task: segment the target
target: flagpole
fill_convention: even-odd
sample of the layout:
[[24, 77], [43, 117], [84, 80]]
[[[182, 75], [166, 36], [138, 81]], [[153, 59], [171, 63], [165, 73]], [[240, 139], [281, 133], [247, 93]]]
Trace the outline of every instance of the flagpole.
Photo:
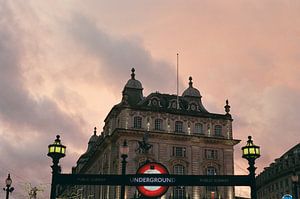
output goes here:
[[177, 52], [177, 79], [176, 83], [177, 87], [177, 109], [179, 109], [179, 55]]

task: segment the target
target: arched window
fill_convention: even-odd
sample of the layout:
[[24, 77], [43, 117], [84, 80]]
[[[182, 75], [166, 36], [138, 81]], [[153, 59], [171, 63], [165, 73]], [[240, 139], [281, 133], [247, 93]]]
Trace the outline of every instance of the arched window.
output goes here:
[[174, 175], [175, 174], [180, 175], [184, 175], [185, 173], [185, 167], [184, 166], [180, 164], [177, 164], [173, 166]]
[[208, 167], [207, 168], [207, 175], [217, 175], [217, 171], [215, 167], [210, 166]]
[[[183, 186], [175, 186], [173, 189], [173, 193], [174, 199], [185, 199], [185, 187]], [[180, 175], [184, 175], [185, 173], [185, 168], [184, 166], [180, 164], [177, 164], [173, 166], [174, 175], [175, 174]]]
[[155, 130], [162, 130], [162, 128], [163, 120], [161, 119], [155, 119], [155, 123], [154, 127], [155, 125]]
[[136, 128], [142, 128], [142, 118], [138, 116], [135, 116], [134, 118], [134, 122], [133, 127]]
[[[207, 175], [217, 175], [217, 171], [215, 167], [210, 166], [208, 167], [207, 168]], [[218, 189], [214, 186], [208, 186], [206, 187], [208, 192], [216, 192], [217, 190]]]
[[222, 136], [222, 126], [220, 125], [216, 125], [214, 131], [215, 135], [218, 136]]
[[179, 133], [183, 133], [183, 122], [180, 121], [176, 121], [175, 124], [175, 132]]
[[200, 123], [196, 123], [195, 126], [195, 133], [198, 134], [203, 134], [203, 125]]

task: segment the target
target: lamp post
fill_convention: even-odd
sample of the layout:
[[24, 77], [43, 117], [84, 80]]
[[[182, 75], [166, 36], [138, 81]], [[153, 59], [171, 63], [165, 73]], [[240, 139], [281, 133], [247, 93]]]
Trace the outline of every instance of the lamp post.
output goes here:
[[47, 155], [52, 158], [53, 165], [51, 166], [52, 170], [52, 175], [51, 192], [50, 199], [55, 199], [56, 197], [56, 181], [57, 173], [58, 175], [61, 171], [61, 167], [59, 165], [59, 159], [65, 156], [66, 146], [62, 145], [61, 142], [60, 137], [61, 136], [57, 135], [55, 140], [54, 143], [49, 145], [48, 148], [48, 153]]
[[10, 174], [8, 174], [8, 176], [6, 180], [5, 179], [6, 186], [7, 187], [2, 189], [5, 191], [6, 191], [6, 199], [9, 199], [9, 193], [11, 193], [14, 189], [14, 187], [11, 187], [12, 181], [11, 177], [10, 179]]
[[298, 196], [298, 189], [297, 185], [299, 182], [299, 176], [294, 172], [292, 176], [291, 175], [292, 184], [293, 182], [294, 195], [295, 199], [296, 199], [300, 198]]
[[250, 136], [248, 136], [248, 140], [246, 146], [242, 147], [242, 153], [243, 153], [242, 157], [248, 160], [249, 167], [247, 168], [249, 172], [249, 176], [250, 176], [252, 182], [251, 185], [251, 199], [257, 199], [257, 195], [255, 177], [255, 171], [256, 169], [255, 164], [255, 160], [260, 157], [260, 147], [253, 144], [252, 137]]
[[[128, 156], [129, 150], [129, 145], [128, 147], [127, 142], [128, 141], [124, 140], [123, 144], [120, 148], [120, 152], [122, 160], [122, 176], [125, 176], [126, 172], [126, 166], [127, 162], [126, 160]], [[125, 197], [125, 185], [123, 185], [125, 184], [121, 185], [121, 188], [120, 199], [124, 199]]]

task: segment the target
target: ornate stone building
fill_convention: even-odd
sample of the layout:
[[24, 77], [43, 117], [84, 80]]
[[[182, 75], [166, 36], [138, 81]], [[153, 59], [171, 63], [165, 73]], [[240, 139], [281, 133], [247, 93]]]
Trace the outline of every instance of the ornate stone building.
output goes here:
[[[224, 114], [209, 113], [202, 104], [200, 92], [193, 85], [192, 78], [190, 77], [188, 87], [181, 96], [166, 94], [162, 94], [158, 92], [152, 93], [147, 96], [143, 96], [143, 88], [141, 82], [135, 79], [134, 69], [132, 69], [131, 77], [126, 84], [122, 93], [122, 98], [121, 102], [113, 107], [105, 119], [105, 124], [102, 133], [98, 136], [95, 128], [94, 135], [89, 139], [87, 151], [78, 159], [76, 167], [73, 168], [73, 173], [114, 174], [121, 174], [121, 162], [119, 150], [124, 140], [127, 140], [130, 150], [127, 161], [128, 161], [126, 174], [135, 174], [138, 167], [147, 159], [161, 163], [167, 167], [170, 173], [177, 174], [200, 175], [234, 175], [233, 154], [233, 147], [240, 141], [233, 139], [232, 128], [232, 118], [230, 114], [230, 107], [227, 100]], [[170, 187], [167, 193], [160, 198], [171, 199], [191, 198], [195, 199], [210, 198], [213, 191], [216, 198], [224, 198], [229, 199], [234, 198], [234, 187], [177, 187]], [[105, 199], [112, 199], [119, 198], [120, 188], [112, 186], [85, 186], [75, 188], [83, 191], [83, 197], [94, 196], [90, 198]], [[147, 132], [149, 143], [153, 146], [147, 156], [137, 150], [139, 146], [138, 141], [142, 140]], [[136, 192], [136, 187], [126, 187], [126, 199], [132, 198]]]
[[[295, 192], [294, 187], [292, 180], [292, 175], [300, 175], [300, 144], [298, 144], [292, 148], [284, 154], [279, 158], [274, 161], [276, 162], [271, 163], [269, 167], [265, 168], [263, 172], [262, 172], [256, 177], [257, 187], [258, 199], [267, 199], [282, 198], [282, 196], [286, 194], [290, 194], [294, 196]], [[298, 189], [298, 195], [300, 196], [299, 190], [300, 186]], [[295, 186], [299, 186], [299, 183]]]

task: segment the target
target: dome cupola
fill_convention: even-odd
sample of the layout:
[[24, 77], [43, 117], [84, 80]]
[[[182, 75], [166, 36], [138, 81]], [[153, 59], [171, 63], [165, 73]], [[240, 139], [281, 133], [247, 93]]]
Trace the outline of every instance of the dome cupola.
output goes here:
[[83, 154], [80, 157], [77, 162], [77, 164], [82, 164], [88, 161], [89, 158], [91, 154], [90, 151], [91, 153], [91, 149], [93, 149], [96, 145], [96, 143], [99, 137], [96, 135], [97, 131], [96, 132], [97, 128], [95, 126], [94, 131], [94, 133], [89, 140], [88, 145], [87, 151]]
[[189, 87], [183, 92], [182, 96], [185, 97], [196, 97], [200, 98], [202, 97], [198, 89], [194, 88], [193, 85], [192, 78], [190, 75], [189, 80]]
[[122, 95], [123, 93], [122, 103], [126, 105], [137, 105], [143, 98], [143, 90], [141, 82], [135, 79], [135, 70], [133, 67], [131, 70], [131, 79], [128, 80], [123, 90]]
[[97, 129], [95, 126], [94, 131], [94, 133], [89, 140], [88, 145], [88, 147], [87, 152], [88, 152], [94, 147], [96, 142], [97, 142], [98, 136], [96, 135], [97, 131]]
[[131, 72], [131, 79], [128, 80], [125, 86], [125, 88], [141, 89], [143, 89], [142, 86], [141, 82], [135, 79], [135, 70], [133, 67], [131, 70], [132, 74]]

